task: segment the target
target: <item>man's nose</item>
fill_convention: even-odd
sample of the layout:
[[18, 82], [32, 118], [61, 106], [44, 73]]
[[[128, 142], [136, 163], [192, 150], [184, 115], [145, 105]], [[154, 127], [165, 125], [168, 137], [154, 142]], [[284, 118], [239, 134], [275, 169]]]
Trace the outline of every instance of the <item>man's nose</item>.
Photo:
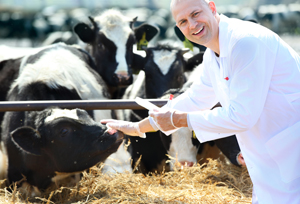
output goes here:
[[198, 22], [192, 19], [189, 20], [189, 25], [190, 29], [192, 29], [196, 28], [197, 23]]

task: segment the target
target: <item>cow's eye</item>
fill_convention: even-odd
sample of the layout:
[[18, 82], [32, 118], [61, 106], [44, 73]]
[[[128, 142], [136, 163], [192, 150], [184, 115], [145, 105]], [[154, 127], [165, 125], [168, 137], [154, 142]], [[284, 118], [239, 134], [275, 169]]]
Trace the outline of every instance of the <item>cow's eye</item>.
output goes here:
[[177, 77], [177, 81], [179, 82], [183, 81], [183, 77], [184, 76], [180, 75], [178, 76]]
[[61, 128], [61, 136], [66, 136], [69, 131], [67, 128], [63, 128], [62, 130]]

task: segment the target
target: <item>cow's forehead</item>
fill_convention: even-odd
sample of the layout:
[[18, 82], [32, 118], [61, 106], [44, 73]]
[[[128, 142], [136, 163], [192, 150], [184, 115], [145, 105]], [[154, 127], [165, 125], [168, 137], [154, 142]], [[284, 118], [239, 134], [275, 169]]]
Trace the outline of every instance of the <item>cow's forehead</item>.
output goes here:
[[129, 35], [134, 32], [133, 31], [130, 26], [130, 23], [131, 19], [126, 16], [125, 16], [120, 12], [116, 10], [110, 10], [95, 18], [95, 21], [101, 29], [101, 32], [104, 33], [107, 38], [116, 43], [120, 44], [125, 45]]
[[76, 109], [69, 110], [67, 109], [53, 109], [50, 116], [46, 117], [45, 119], [45, 123], [51, 122], [52, 121], [58, 118], [62, 117], [66, 117], [71, 118], [77, 120], [79, 119], [77, 113]]
[[123, 72], [127, 73], [127, 68], [128, 70], [126, 59], [125, 60], [126, 48], [127, 42], [130, 35], [133, 31], [130, 26], [130, 19], [122, 14], [121, 13], [120, 11], [114, 10], [109, 10], [105, 12], [100, 16], [94, 19], [100, 28], [100, 32], [102, 32], [106, 37], [107, 38], [113, 42], [117, 48], [116, 56], [115, 58], [118, 65], [116, 70], [115, 73], [123, 73]]
[[186, 160], [189, 161], [193, 161], [197, 158], [195, 158], [198, 148], [192, 143], [192, 131], [189, 130], [189, 128], [182, 128], [176, 131], [177, 132], [172, 133], [172, 139], [168, 153], [172, 156], [174, 157], [174, 156], [178, 157], [178, 161]]
[[161, 72], [165, 75], [169, 72], [169, 68], [170, 69], [172, 64], [175, 60], [176, 59], [176, 55], [177, 51], [175, 50], [170, 51], [166, 50], [157, 50], [153, 51], [153, 59], [156, 65], [160, 68]]

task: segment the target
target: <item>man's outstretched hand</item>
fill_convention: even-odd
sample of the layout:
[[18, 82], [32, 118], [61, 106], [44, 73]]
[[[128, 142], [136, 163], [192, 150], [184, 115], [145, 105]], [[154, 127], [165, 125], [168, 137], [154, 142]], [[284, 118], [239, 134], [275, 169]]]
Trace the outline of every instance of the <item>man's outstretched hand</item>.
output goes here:
[[142, 138], [146, 138], [146, 137], [145, 133], [141, 132], [139, 126], [138, 122], [131, 122], [119, 120], [107, 119], [99, 121], [103, 124], [106, 124], [107, 127], [113, 129], [118, 130], [122, 132], [127, 135], [134, 136], [138, 136]]

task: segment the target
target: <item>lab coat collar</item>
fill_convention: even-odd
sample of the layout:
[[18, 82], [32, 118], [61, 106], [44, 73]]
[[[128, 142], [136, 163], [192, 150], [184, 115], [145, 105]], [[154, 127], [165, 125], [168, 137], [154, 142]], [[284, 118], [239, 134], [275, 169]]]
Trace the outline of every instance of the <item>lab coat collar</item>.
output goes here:
[[230, 38], [231, 32], [230, 33], [228, 25], [229, 21], [229, 18], [226, 16], [222, 14], [220, 14], [219, 31], [219, 38], [220, 54], [220, 58], [229, 56], [228, 55], [228, 47], [230, 42]]

